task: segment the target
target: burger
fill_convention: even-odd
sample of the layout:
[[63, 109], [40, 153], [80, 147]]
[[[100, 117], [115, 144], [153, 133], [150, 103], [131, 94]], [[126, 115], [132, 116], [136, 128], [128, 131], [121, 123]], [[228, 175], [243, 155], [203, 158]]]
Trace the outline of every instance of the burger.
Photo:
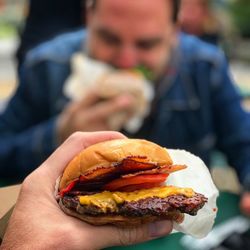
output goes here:
[[196, 193], [192, 188], [185, 188], [168, 185], [166, 185], [168, 176], [172, 173], [180, 170], [184, 170], [187, 166], [174, 164], [166, 149], [154, 143], [145, 140], [135, 139], [116, 139], [95, 144], [85, 149], [77, 155], [73, 159], [66, 167], [59, 183], [58, 192], [58, 201], [61, 208], [66, 214], [76, 217], [91, 224], [96, 225], [113, 224], [119, 226], [134, 226], [163, 219], [173, 220], [179, 223], [183, 221], [184, 214], [196, 215], [199, 209], [201, 209], [208, 200], [203, 194]]

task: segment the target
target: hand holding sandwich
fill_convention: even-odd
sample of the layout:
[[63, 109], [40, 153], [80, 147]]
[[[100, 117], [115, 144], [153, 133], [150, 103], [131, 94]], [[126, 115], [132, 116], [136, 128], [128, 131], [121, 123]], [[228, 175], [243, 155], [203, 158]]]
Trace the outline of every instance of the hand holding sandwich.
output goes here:
[[73, 133], [77, 131], [83, 131], [88, 132], [110, 130], [115, 130], [110, 127], [108, 120], [110, 116], [116, 113], [126, 112], [128, 114], [126, 120], [132, 108], [133, 110], [134, 103], [134, 99], [131, 95], [127, 94], [122, 94], [112, 98], [105, 100], [100, 101], [100, 98], [95, 89], [90, 89], [86, 97], [80, 100], [70, 102], [66, 108], [60, 115], [57, 122], [57, 127], [58, 143], [61, 143]]
[[127, 245], [149, 240], [158, 237], [166, 235], [172, 230], [172, 223], [168, 221], [161, 221], [131, 228], [124, 229], [112, 226], [93, 226], [70, 216], [66, 216], [59, 207], [54, 196], [55, 183], [57, 178], [61, 175], [65, 167], [72, 158], [83, 149], [93, 144], [106, 140], [124, 138], [120, 133], [112, 132], [97, 132], [95, 133], [76, 133], [73, 135], [35, 171], [25, 179], [15, 208], [6, 232], [2, 245], [2, 249], [98, 249], [111, 246], [120, 245]]

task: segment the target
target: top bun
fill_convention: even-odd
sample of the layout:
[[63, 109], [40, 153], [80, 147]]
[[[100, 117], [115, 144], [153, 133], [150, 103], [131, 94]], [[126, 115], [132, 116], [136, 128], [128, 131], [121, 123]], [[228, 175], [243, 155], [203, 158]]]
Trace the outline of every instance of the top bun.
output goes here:
[[59, 188], [60, 190], [66, 187], [71, 182], [77, 179], [88, 170], [94, 169], [99, 166], [110, 166], [111, 163], [121, 162], [125, 158], [133, 156], [138, 157], [147, 157], [147, 162], [157, 163], [159, 166], [166, 165], [170, 165], [173, 163], [166, 149], [154, 143], [145, 140], [135, 139], [116, 139], [95, 144], [85, 149], [78, 154], [73, 159], [66, 167], [60, 182]]

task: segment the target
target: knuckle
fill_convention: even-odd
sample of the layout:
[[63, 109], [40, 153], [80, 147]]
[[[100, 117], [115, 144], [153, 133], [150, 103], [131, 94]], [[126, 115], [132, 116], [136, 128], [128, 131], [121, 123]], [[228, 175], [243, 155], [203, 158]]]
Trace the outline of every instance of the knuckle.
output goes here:
[[20, 192], [23, 193], [27, 193], [30, 189], [30, 187], [33, 181], [31, 176], [29, 174], [24, 180], [22, 184]]
[[121, 229], [116, 229], [120, 232], [118, 232], [120, 245], [123, 246], [129, 245], [137, 243], [144, 241], [148, 239], [148, 232], [146, 229], [146, 227], [133, 227], [135, 228]]
[[69, 136], [68, 141], [74, 143], [81, 142], [84, 134], [84, 132], [83, 132], [78, 131], [74, 132]]

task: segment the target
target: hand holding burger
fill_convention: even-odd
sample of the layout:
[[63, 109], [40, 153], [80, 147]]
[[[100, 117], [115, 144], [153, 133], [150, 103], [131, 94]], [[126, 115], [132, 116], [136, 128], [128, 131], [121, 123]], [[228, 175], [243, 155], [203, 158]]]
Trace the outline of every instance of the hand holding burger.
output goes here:
[[[22, 186], [18, 200], [12, 215], [4, 238], [0, 249], [97, 249], [119, 245], [127, 245], [149, 240], [166, 235], [172, 230], [172, 223], [169, 221], [161, 221], [131, 228], [121, 228], [113, 226], [93, 226], [70, 216], [66, 216], [61, 210], [56, 201], [54, 195], [55, 184], [56, 180], [62, 173], [65, 167], [72, 158], [82, 150], [94, 144], [102, 141], [125, 138], [122, 134], [114, 132], [106, 132], [82, 133], [78, 132], [73, 135], [60, 147], [35, 171], [26, 178]], [[98, 234], [98, 241], [95, 239]]]
[[183, 220], [184, 213], [191, 215], [196, 215], [198, 210], [202, 208], [207, 201], [207, 199], [204, 195], [197, 193], [192, 189], [165, 185], [166, 179], [170, 173], [180, 170], [185, 169], [186, 165], [174, 165], [166, 149], [149, 141], [136, 139], [118, 139], [99, 143], [91, 146], [81, 152], [69, 163], [64, 172], [60, 181], [58, 197], [61, 208], [66, 213], [94, 225], [99, 225], [112, 224], [125, 227], [137, 226], [149, 222], [165, 219], [173, 220], [179, 223]]

